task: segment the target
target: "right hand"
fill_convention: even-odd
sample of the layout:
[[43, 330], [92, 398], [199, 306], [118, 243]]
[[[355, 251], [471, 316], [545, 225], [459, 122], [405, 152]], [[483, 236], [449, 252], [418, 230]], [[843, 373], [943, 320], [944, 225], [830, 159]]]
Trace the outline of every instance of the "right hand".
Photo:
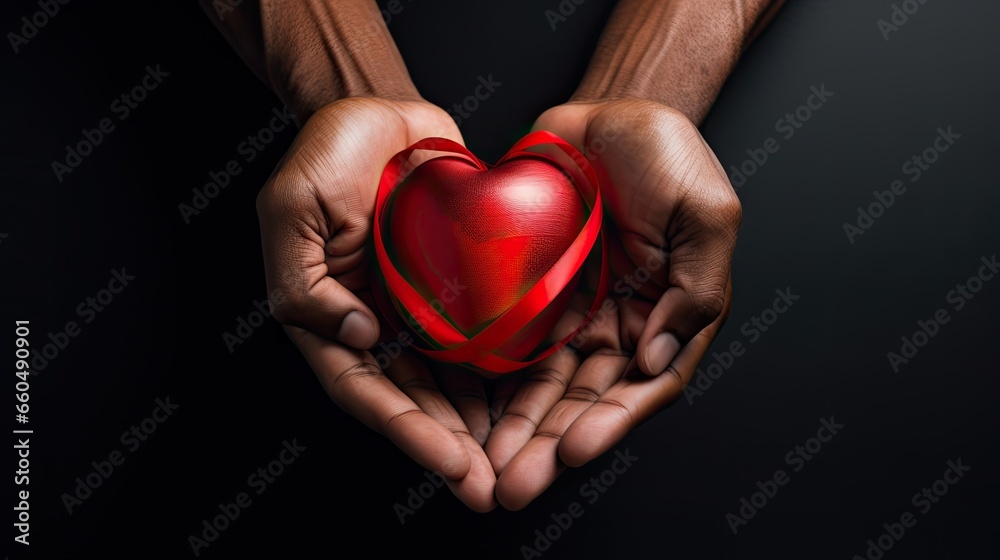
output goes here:
[[443, 137], [462, 142], [457, 126], [443, 110], [426, 102], [353, 97], [339, 100], [324, 107], [310, 117], [258, 197], [257, 202], [268, 291], [275, 315], [306, 359], [335, 403], [372, 429], [384, 435], [420, 465], [443, 476], [456, 496], [475, 511], [489, 511], [497, 505], [494, 496], [496, 477], [482, 446], [490, 429], [482, 382], [460, 373], [433, 376], [419, 356], [405, 351], [383, 371], [369, 350], [380, 340], [379, 320], [371, 309], [368, 241], [371, 235], [376, 192], [383, 168], [396, 153], [425, 137]]

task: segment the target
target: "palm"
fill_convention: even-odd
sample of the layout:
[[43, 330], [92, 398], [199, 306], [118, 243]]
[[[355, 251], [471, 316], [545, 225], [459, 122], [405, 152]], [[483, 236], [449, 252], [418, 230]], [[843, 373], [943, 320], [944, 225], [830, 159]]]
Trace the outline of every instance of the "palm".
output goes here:
[[[735, 233], [704, 225], [717, 210], [719, 225], [729, 225], [733, 194], [718, 163], [691, 122], [666, 107], [645, 101], [620, 101], [599, 106], [570, 104], [546, 112], [535, 127], [550, 130], [585, 151], [598, 173], [608, 213], [604, 232], [609, 235], [611, 274], [609, 303], [593, 319], [593, 323], [569, 344], [575, 351], [563, 351], [525, 373], [525, 379], [507, 381], [498, 391], [498, 406], [503, 412], [487, 444], [487, 452], [498, 474], [497, 498], [508, 508], [520, 508], [544, 490], [565, 467], [581, 465], [608, 449], [631, 429], [677, 396], [724, 319], [729, 302], [728, 255], [721, 255], [725, 265], [709, 270], [702, 264], [706, 250], [731, 254]], [[687, 333], [687, 344], [670, 365], [636, 353], [659, 334], [650, 324], [666, 322], [670, 332]], [[555, 334], [567, 332], [582, 320], [593, 294], [582, 293]], [[692, 284], [723, 287], [693, 295]], [[666, 369], [669, 374], [650, 377], [639, 371], [656, 374]], [[676, 341], [670, 355], [678, 353]]]

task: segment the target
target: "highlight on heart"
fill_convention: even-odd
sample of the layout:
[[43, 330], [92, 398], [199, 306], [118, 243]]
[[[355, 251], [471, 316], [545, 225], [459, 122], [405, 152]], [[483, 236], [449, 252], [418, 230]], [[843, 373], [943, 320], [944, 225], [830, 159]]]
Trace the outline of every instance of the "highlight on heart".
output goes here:
[[[580, 331], [602, 304], [608, 281], [607, 242], [602, 232], [603, 209], [598, 177], [587, 159], [574, 147], [551, 132], [536, 131], [519, 140], [493, 167], [483, 162], [462, 145], [444, 138], [425, 138], [399, 153], [387, 163], [379, 184], [374, 215], [374, 245], [376, 261], [375, 298], [386, 321], [398, 330], [405, 323], [416, 333], [414, 347], [434, 360], [463, 365], [489, 378], [518, 370], [552, 355]], [[566, 310], [589, 258], [600, 267], [598, 286], [589, 313], [571, 332], [554, 334], [555, 326]]]

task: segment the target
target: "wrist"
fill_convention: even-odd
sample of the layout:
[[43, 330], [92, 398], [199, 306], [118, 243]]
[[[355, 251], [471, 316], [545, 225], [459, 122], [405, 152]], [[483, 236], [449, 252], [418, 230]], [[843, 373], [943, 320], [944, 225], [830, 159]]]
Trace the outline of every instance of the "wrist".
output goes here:
[[374, 2], [364, 1], [338, 1], [335, 8], [333, 0], [307, 0], [292, 2], [277, 0], [261, 0], [261, 14], [265, 61], [270, 85], [296, 115], [300, 123], [321, 107], [340, 99], [351, 97], [381, 98], [393, 101], [417, 101], [422, 100], [407, 71], [404, 63]]
[[774, 0], [621, 0], [615, 9], [582, 82], [572, 98], [571, 102], [599, 102], [630, 98], [653, 101], [675, 108], [697, 124], [704, 118], [752, 35], [782, 2]]

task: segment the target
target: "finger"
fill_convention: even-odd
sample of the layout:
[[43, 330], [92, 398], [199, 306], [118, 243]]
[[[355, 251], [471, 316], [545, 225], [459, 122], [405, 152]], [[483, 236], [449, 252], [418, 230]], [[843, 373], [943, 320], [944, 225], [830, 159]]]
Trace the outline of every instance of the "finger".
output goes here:
[[496, 474], [502, 473], [511, 460], [535, 434], [542, 421], [552, 408], [565, 394], [573, 375], [577, 371], [580, 361], [575, 352], [565, 349], [557, 352], [550, 357], [527, 369], [515, 392], [503, 408], [503, 413], [493, 427], [485, 449]]
[[424, 412], [382, 373], [370, 353], [348, 348], [301, 329], [286, 327], [287, 332], [298, 347], [334, 402], [344, 410], [372, 429], [386, 436], [405, 453], [425, 468], [440, 473], [448, 479], [456, 480], [465, 477], [471, 469], [471, 460], [464, 444], [447, 428]]
[[636, 346], [648, 319], [657, 301], [650, 302], [639, 298], [635, 298], [621, 303], [619, 315], [621, 326], [619, 334], [623, 351], [630, 351], [635, 352]]
[[462, 444], [470, 460], [470, 467], [468, 473], [460, 479], [446, 479], [451, 490], [460, 500], [473, 510], [480, 512], [490, 511], [496, 507], [495, 492], [496, 477], [480, 444], [473, 438], [467, 425], [459, 414], [443, 393], [424, 363], [412, 353], [407, 352], [401, 355], [388, 366], [386, 375], [396, 386], [433, 420], [451, 432]]
[[512, 373], [499, 378], [494, 389], [493, 399], [493, 403], [489, 410], [492, 422], [495, 424], [503, 414], [519, 387], [524, 374], [523, 371]]
[[497, 499], [507, 510], [520, 510], [546, 490], [565, 469], [565, 465], [558, 457], [559, 442], [567, 428], [621, 377], [630, 356], [613, 353], [596, 353], [587, 358], [573, 377], [564, 397], [554, 405], [539, 426], [534, 435], [510, 461], [499, 477], [497, 483]]
[[358, 299], [350, 289], [329, 276], [331, 271], [327, 263], [328, 253], [326, 247], [327, 224], [313, 193], [293, 175], [286, 173], [272, 179], [258, 197], [258, 206], [266, 277], [273, 314], [282, 323], [311, 331], [354, 348], [363, 349], [369, 348], [377, 342], [379, 334], [378, 323], [372, 311]]
[[506, 510], [517, 511], [525, 507], [545, 490], [566, 470], [566, 465], [558, 458], [558, 439], [543, 437], [530, 439], [519, 452], [518, 457], [524, 458], [515, 458], [497, 478], [496, 495], [497, 500]]
[[368, 269], [370, 255], [363, 244], [371, 230], [365, 230], [363, 234], [360, 247], [352, 251], [350, 247], [343, 249], [336, 246], [340, 243], [344, 243], [344, 236], [339, 233], [333, 236], [327, 243], [325, 247], [327, 268], [330, 276], [351, 289], [361, 289], [369, 284]]
[[491, 424], [484, 384], [482, 378], [471, 372], [449, 367], [437, 366], [443, 369], [437, 373], [437, 383], [444, 395], [455, 409], [466, 427], [480, 446], [484, 445], [490, 433]]
[[[519, 373], [519, 377], [502, 379], [499, 384], [494, 409], [499, 414], [487, 444], [487, 452], [497, 473], [501, 473], [510, 460], [535, 433], [541, 421], [556, 402], [564, 396], [569, 381], [579, 368], [580, 356], [589, 354], [599, 349], [618, 349], [618, 320], [613, 306], [600, 308], [590, 322], [561, 350], [549, 358]], [[575, 293], [571, 306], [553, 328], [551, 339], [558, 340], [573, 332], [583, 321], [593, 295]]]
[[651, 312], [637, 344], [637, 356], [640, 369], [648, 375], [658, 375], [664, 371], [683, 345], [722, 315], [730, 295], [728, 284], [732, 257], [741, 216], [739, 201], [727, 183], [718, 188], [692, 191], [681, 204], [683, 208], [669, 227], [675, 231], [670, 236], [671, 250], [668, 277], [669, 287]]
[[607, 391], [590, 407], [576, 419], [563, 435], [558, 452], [561, 460], [569, 466], [580, 466], [608, 451], [630, 431], [680, 396], [684, 386], [691, 380], [697, 367], [724, 322], [720, 318], [698, 334], [677, 354], [664, 375], [649, 377], [637, 372], [632, 375], [627, 375]]
[[467, 434], [461, 438], [471, 459], [471, 467], [468, 475], [459, 480], [446, 479], [446, 483], [455, 495], [472, 510], [482, 513], [491, 511], [497, 507], [498, 503], [495, 497], [495, 491], [497, 479], [489, 460], [480, 444]]

